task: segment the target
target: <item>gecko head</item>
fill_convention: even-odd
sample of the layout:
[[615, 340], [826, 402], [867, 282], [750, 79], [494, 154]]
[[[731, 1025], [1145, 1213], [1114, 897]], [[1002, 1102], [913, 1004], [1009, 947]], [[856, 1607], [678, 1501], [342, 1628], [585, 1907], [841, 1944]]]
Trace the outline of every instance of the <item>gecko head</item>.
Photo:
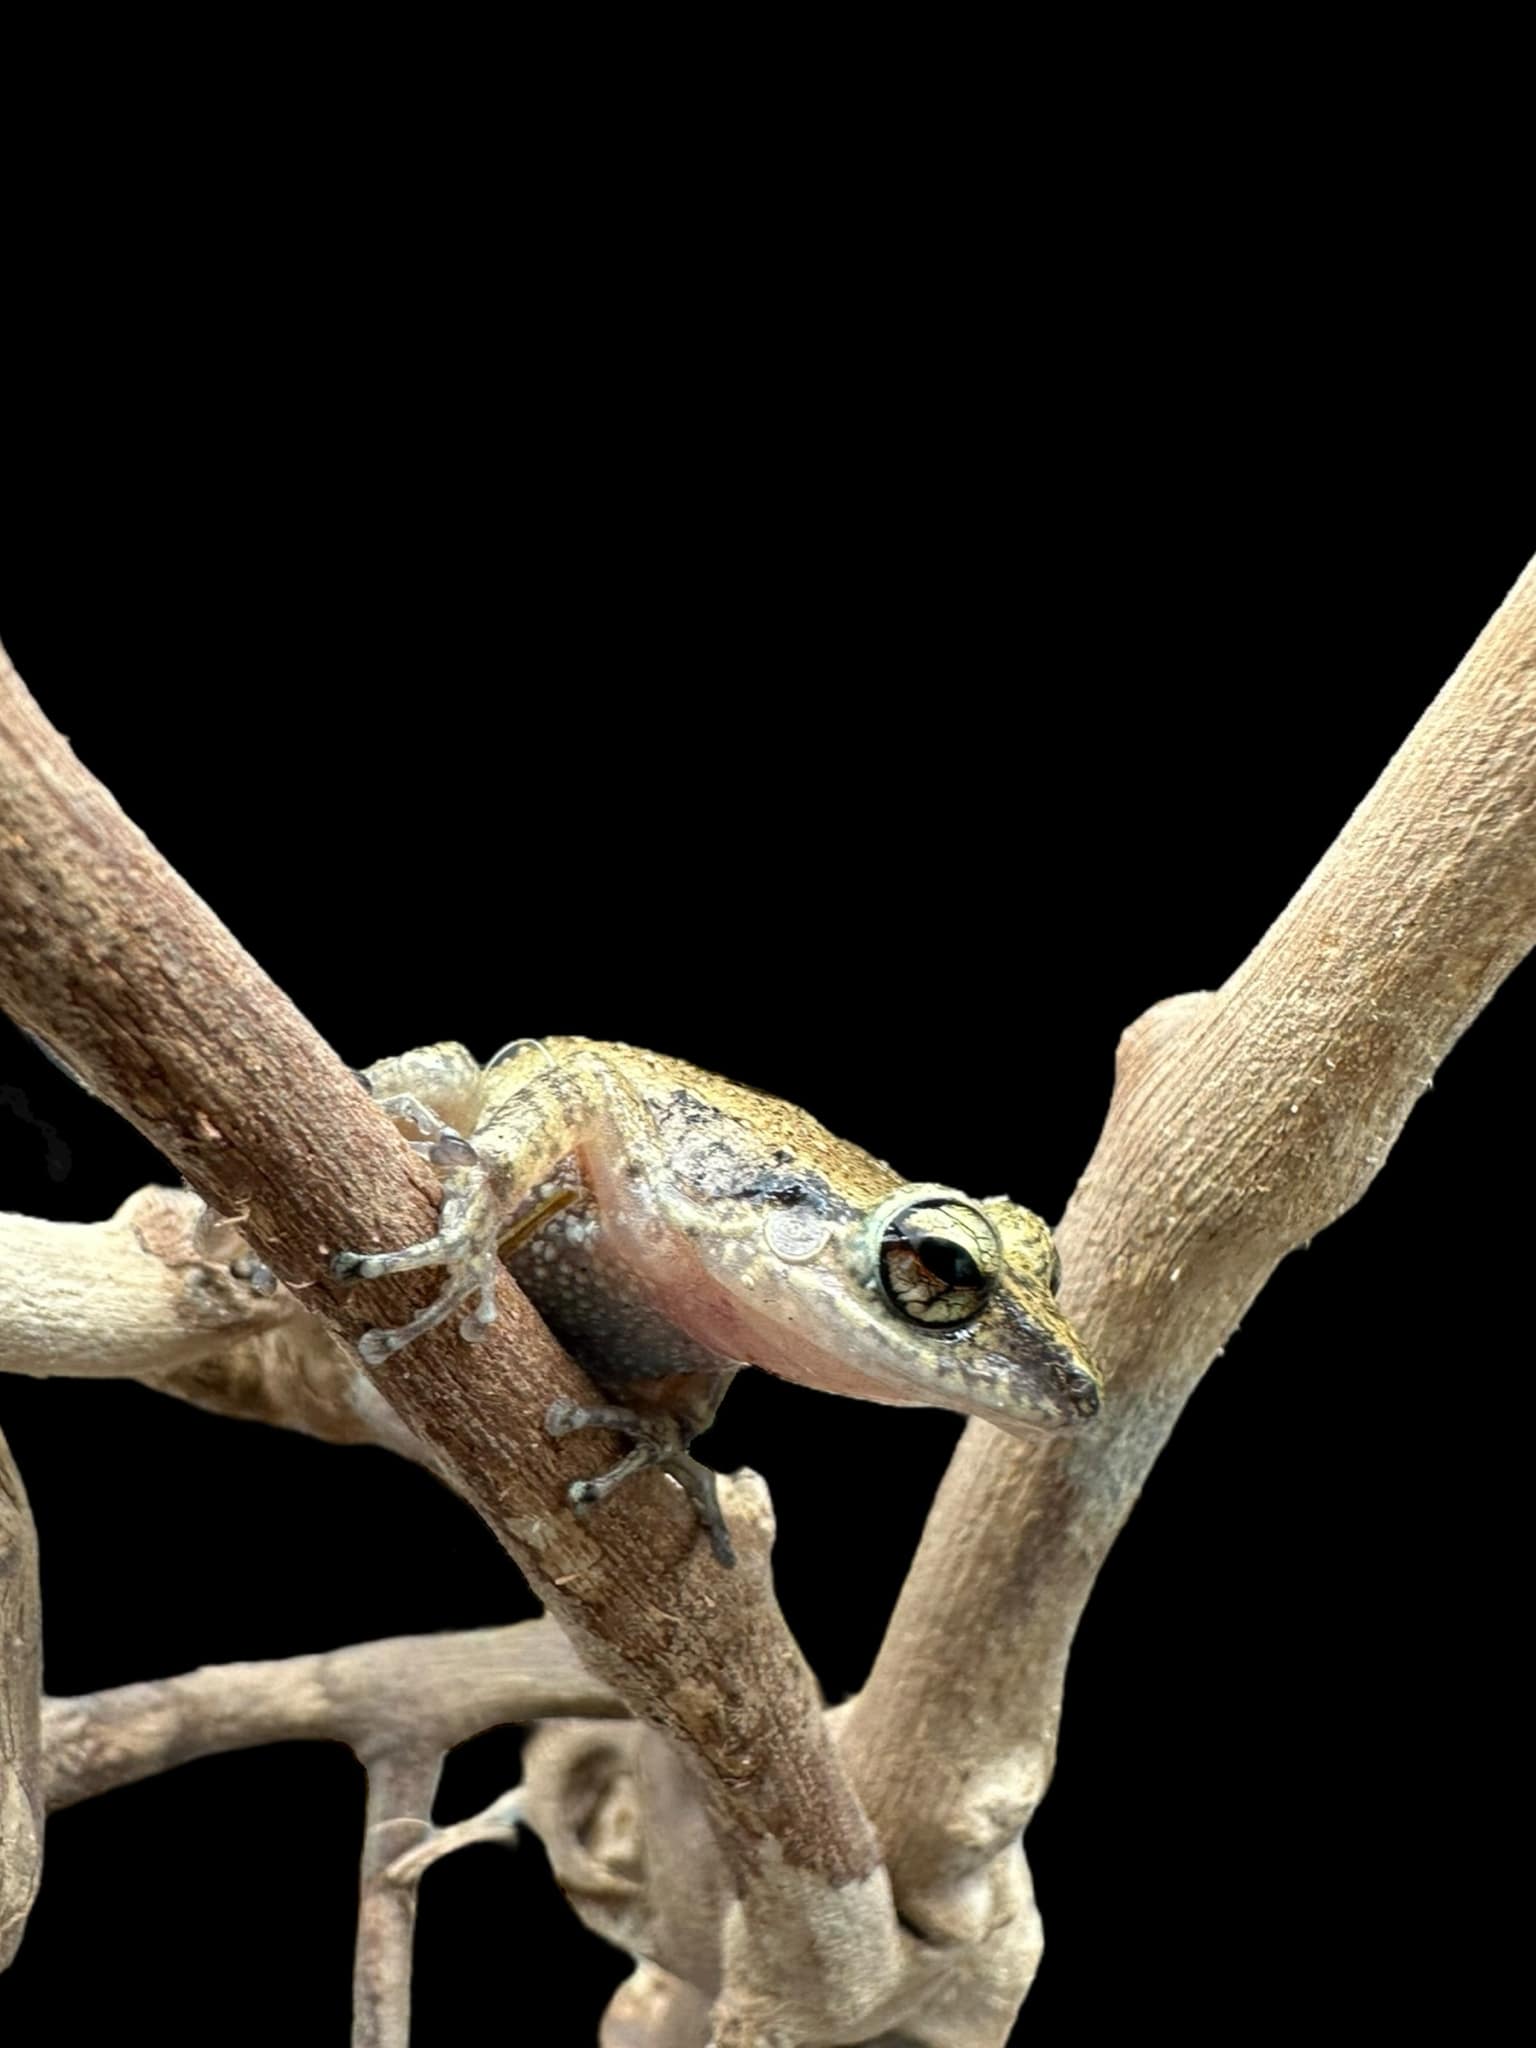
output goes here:
[[828, 1201], [825, 1191], [801, 1181], [776, 1189], [764, 1236], [771, 1258], [753, 1267], [753, 1288], [755, 1362], [823, 1387], [897, 1404], [931, 1405], [982, 1416], [1011, 1433], [1028, 1435], [1080, 1425], [1097, 1415], [1102, 1389], [1100, 1373], [1057, 1303], [1060, 1266], [1051, 1233], [1041, 1218], [1002, 1198], [978, 1202], [950, 1188], [928, 1184], [890, 1185], [868, 1208]]
[[890, 1355], [909, 1384], [915, 1379], [935, 1405], [958, 1407], [1025, 1434], [1083, 1423], [1097, 1415], [1103, 1386], [1099, 1371], [1059, 1306], [1060, 1262], [1050, 1230], [1039, 1217], [1001, 1197], [978, 1203], [948, 1188], [907, 1185], [876, 1209], [867, 1223], [862, 1253], [873, 1268], [873, 1290], [891, 1323]]

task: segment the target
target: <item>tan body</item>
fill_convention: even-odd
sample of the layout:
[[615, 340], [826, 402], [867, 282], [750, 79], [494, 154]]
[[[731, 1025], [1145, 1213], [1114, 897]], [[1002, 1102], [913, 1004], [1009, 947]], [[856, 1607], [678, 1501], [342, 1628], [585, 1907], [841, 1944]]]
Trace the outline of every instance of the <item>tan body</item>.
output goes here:
[[365, 1337], [363, 1355], [376, 1361], [473, 1298], [460, 1328], [473, 1339], [489, 1319], [497, 1246], [545, 1320], [601, 1386], [641, 1408], [663, 1405], [695, 1431], [710, 1416], [732, 1371], [751, 1363], [807, 1385], [878, 1401], [956, 1408], [1016, 1429], [1049, 1429], [1087, 1420], [1097, 1411], [1100, 1379], [1055, 1302], [1056, 1256], [1046, 1225], [1002, 1197], [978, 1203], [946, 1187], [910, 1182], [794, 1107], [669, 1058], [610, 1043], [564, 1038], [518, 1044], [484, 1068], [453, 1043], [377, 1063], [363, 1078], [380, 1104], [412, 1131], [445, 1176], [443, 1215], [436, 1238], [394, 1253], [338, 1255], [337, 1271], [366, 1279], [388, 1270], [443, 1264], [451, 1276], [440, 1298], [408, 1327]]

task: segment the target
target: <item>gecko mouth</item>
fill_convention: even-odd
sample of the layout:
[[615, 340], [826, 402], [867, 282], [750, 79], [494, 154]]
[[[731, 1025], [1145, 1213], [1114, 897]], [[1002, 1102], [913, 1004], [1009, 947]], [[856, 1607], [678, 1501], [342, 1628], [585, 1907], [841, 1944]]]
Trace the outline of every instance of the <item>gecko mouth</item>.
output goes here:
[[1027, 1431], [1057, 1431], [1089, 1423], [1099, 1415], [1103, 1396], [1102, 1378], [1077, 1335], [1054, 1304], [1001, 1302], [1007, 1343], [999, 1346], [989, 1362], [997, 1367], [999, 1407], [1013, 1412], [996, 1417], [1005, 1429], [1013, 1418]]
[[1077, 1357], [1057, 1356], [1025, 1367], [1014, 1361], [998, 1360], [999, 1371], [991, 1378], [996, 1400], [987, 1404], [987, 1418], [1006, 1431], [1025, 1437], [1053, 1434], [1094, 1421], [1102, 1406], [1102, 1385], [1097, 1375]]
[[1101, 1381], [1078, 1358], [1063, 1356], [1025, 1362], [993, 1352], [974, 1356], [951, 1356], [938, 1365], [933, 1378], [924, 1377], [930, 1403], [977, 1415], [1011, 1435], [1026, 1439], [1052, 1435], [1093, 1422], [1101, 1410], [1102, 1393]]

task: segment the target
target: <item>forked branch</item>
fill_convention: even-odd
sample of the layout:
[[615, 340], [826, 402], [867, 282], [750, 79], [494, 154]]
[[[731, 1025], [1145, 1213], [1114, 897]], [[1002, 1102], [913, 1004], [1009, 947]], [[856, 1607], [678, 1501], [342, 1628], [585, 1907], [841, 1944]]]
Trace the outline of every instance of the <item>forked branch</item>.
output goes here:
[[1050, 1778], [1068, 1648], [1098, 1570], [1189, 1395], [1279, 1261], [1335, 1219], [1363, 1194], [1441, 1060], [1536, 939], [1536, 564], [1531, 565], [1284, 914], [1222, 989], [1161, 1004], [1125, 1033], [1107, 1125], [1057, 1234], [1065, 1269], [1064, 1305], [1112, 1377], [1097, 1429], [1031, 1447], [972, 1422], [952, 1460], [869, 1684], [851, 1712], [844, 1754], [885, 1847], [902, 1910], [940, 1939], [976, 1942], [1008, 1902], [1025, 1913], [1028, 1895], [1013, 1846]]
[[[446, 1324], [372, 1373], [378, 1393], [501, 1539], [596, 1673], [682, 1748], [699, 1775], [732, 1879], [745, 1960], [762, 1937], [771, 1974], [786, 1942], [799, 1945], [799, 1984], [813, 2009], [855, 2007], [896, 1975], [900, 1937], [877, 1845], [823, 1726], [817, 1689], [775, 1606], [767, 1564], [769, 1524], [762, 1488], [742, 1480], [732, 1491], [740, 1568], [722, 1575], [684, 1502], [660, 1475], [642, 1476], [586, 1525], [568, 1510], [566, 1487], [616, 1458], [619, 1447], [595, 1434], [552, 1441], [543, 1425], [553, 1397], [588, 1405], [600, 1398], [563, 1354], [503, 1270], [488, 1340], [471, 1348]], [[373, 1285], [366, 1303], [331, 1282], [327, 1264], [334, 1249], [409, 1243], [434, 1225], [437, 1182], [320, 1038], [81, 766], [0, 656], [0, 1002], [158, 1146], [218, 1214], [235, 1217], [257, 1253], [350, 1347], [370, 1323], [401, 1324], [422, 1304], [432, 1276], [392, 1276]]]
[[[1060, 1229], [1069, 1311], [1113, 1376], [1098, 1429], [1030, 1447], [973, 1421], [953, 1461], [867, 1690], [838, 1720], [845, 1777], [766, 1582], [766, 1518], [738, 1486], [745, 1568], [724, 1583], [657, 1482], [618, 1499], [599, 1533], [571, 1522], [562, 1489], [603, 1447], [549, 1442], [539, 1424], [552, 1392], [581, 1398], [579, 1379], [505, 1280], [497, 1338], [471, 1357], [443, 1331], [375, 1375], [385, 1402], [497, 1530], [599, 1674], [675, 1748], [636, 1730], [604, 1743], [654, 1824], [649, 1903], [583, 1847], [588, 1918], [653, 1957], [613, 2005], [610, 2048], [701, 2048], [711, 2024], [720, 2044], [857, 2042], [890, 2027], [921, 2048], [1000, 2048], [1041, 1947], [1019, 1836], [1051, 1774], [1066, 1655], [1098, 1568], [1192, 1388], [1279, 1260], [1359, 1199], [1440, 1060], [1536, 938], [1536, 565], [1530, 568], [1288, 910], [1223, 989], [1162, 1004], [1126, 1032], [1107, 1126]], [[424, 1222], [432, 1191], [419, 1166], [296, 1015], [75, 764], [13, 682], [1, 678], [10, 762], [0, 752], [0, 996], [152, 1137], [222, 1212], [247, 1214], [246, 1235], [343, 1336], [357, 1334], [359, 1309], [329, 1293], [322, 1266], [331, 1245], [400, 1242]], [[368, 1309], [398, 1322], [415, 1303], [398, 1280], [399, 1298]], [[679, 1896], [687, 1887], [715, 1902], [694, 1927]], [[719, 1852], [723, 1914], [712, 1891], [706, 1814]], [[661, 1837], [690, 1842], [684, 1885]], [[909, 1931], [896, 1930], [878, 1837]], [[698, 1990], [724, 1983], [710, 2023]]]

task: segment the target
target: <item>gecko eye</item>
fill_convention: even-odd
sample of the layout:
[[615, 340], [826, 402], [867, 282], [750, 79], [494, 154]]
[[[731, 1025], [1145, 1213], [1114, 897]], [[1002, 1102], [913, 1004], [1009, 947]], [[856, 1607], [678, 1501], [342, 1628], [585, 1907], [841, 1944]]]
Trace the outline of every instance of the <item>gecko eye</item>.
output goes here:
[[981, 1310], [1001, 1264], [999, 1245], [990, 1224], [980, 1212], [958, 1201], [917, 1201], [891, 1219], [883, 1234], [879, 1251], [880, 1284], [889, 1304], [905, 1317], [931, 1327], [952, 1327], [971, 1321]]

